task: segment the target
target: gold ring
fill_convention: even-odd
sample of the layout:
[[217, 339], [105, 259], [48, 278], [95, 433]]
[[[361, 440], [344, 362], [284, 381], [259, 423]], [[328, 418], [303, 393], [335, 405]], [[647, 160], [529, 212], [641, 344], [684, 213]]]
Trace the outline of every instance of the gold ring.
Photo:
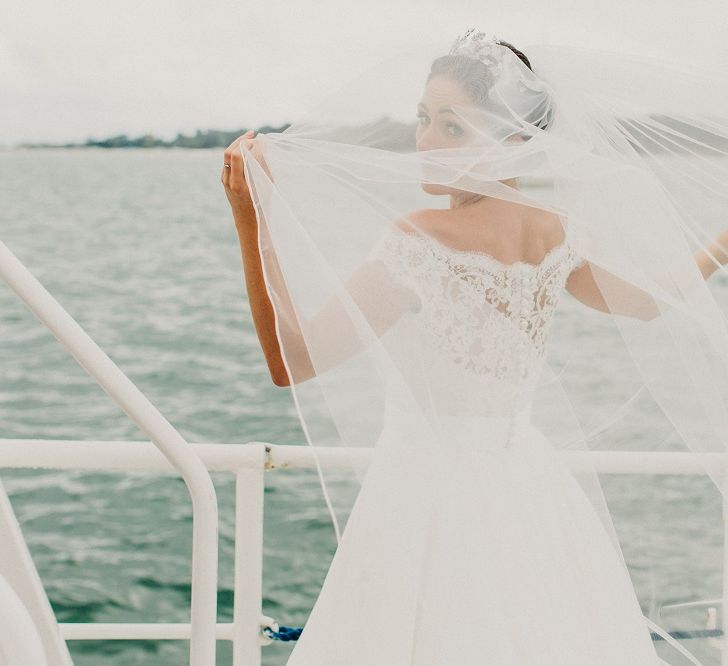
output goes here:
[[231, 165], [227, 163], [224, 163], [223, 166], [225, 168], [231, 168]]

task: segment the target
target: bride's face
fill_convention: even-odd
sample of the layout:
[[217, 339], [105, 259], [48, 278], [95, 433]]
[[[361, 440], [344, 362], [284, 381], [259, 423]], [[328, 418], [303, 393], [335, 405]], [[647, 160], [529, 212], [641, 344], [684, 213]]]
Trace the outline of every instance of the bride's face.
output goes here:
[[[473, 104], [459, 83], [449, 78], [442, 76], [435, 76], [427, 83], [420, 101], [417, 106], [417, 114], [418, 122], [416, 132], [416, 146], [418, 151], [461, 146], [472, 142], [471, 130], [462, 118], [462, 108]], [[457, 109], [456, 113], [453, 108]]]
[[[485, 147], [494, 140], [494, 132], [487, 129], [486, 115], [475, 106], [472, 99], [460, 83], [453, 79], [443, 75], [436, 75], [431, 78], [426, 85], [420, 101], [417, 106], [416, 149], [420, 151], [481, 145]], [[464, 191], [454, 187], [438, 184], [422, 182], [421, 187], [426, 193], [435, 195], [456, 194]], [[504, 143], [521, 142], [514, 137], [507, 137]]]
[[[416, 148], [418, 151], [474, 145], [478, 143], [479, 134], [472, 120], [468, 119], [468, 110], [473, 108], [473, 102], [460, 83], [446, 76], [437, 75], [432, 77], [426, 85], [417, 108]], [[429, 194], [453, 194], [461, 191], [456, 188], [438, 184], [422, 183], [422, 189]]]

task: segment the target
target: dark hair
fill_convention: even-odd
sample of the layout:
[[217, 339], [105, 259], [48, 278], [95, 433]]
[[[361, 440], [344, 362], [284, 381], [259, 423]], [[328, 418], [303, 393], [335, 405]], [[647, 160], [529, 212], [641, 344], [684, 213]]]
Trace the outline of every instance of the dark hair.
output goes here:
[[[459, 82], [471, 97], [476, 105], [485, 106], [488, 99], [488, 93], [494, 81], [492, 72], [484, 62], [471, 57], [458, 54], [448, 54], [438, 58], [432, 63], [431, 68], [426, 80], [429, 81], [434, 75], [445, 75]], [[537, 117], [522, 119], [545, 131], [551, 122], [553, 111], [550, 107], [544, 117], [537, 109], [534, 113]], [[498, 39], [498, 44], [506, 47], [512, 51], [526, 66], [532, 73], [534, 71], [527, 56], [513, 45], [503, 39]]]
[[534, 71], [527, 56], [513, 45], [506, 41], [501, 39], [497, 39], [499, 44], [507, 47], [518, 56], [531, 71]]

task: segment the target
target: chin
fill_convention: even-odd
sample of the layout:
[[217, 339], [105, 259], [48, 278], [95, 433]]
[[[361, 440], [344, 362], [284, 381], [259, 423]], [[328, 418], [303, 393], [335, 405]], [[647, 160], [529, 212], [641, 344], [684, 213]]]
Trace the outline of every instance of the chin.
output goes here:
[[453, 188], [440, 184], [432, 183], [421, 182], [421, 188], [425, 193], [433, 195], [448, 195], [453, 192]]

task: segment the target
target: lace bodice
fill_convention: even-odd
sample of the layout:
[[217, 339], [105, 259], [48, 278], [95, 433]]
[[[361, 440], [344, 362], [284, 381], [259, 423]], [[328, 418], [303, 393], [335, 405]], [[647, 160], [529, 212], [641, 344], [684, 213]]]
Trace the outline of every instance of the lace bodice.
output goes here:
[[[568, 225], [563, 241], [551, 249], [538, 264], [520, 261], [508, 265], [483, 252], [450, 248], [429, 235], [394, 228], [385, 235], [370, 253], [370, 257], [382, 260], [399, 282], [417, 294], [420, 308], [415, 314], [422, 343], [437, 352], [430, 357], [456, 366], [481, 385], [485, 384], [504, 400], [498, 411], [508, 408], [518, 394], [528, 393], [539, 375], [546, 352], [548, 331], [569, 273], [583, 261], [575, 252]], [[473, 381], [468, 381], [468, 391], [472, 392]], [[470, 396], [460, 395], [459, 400], [469, 400]]]

